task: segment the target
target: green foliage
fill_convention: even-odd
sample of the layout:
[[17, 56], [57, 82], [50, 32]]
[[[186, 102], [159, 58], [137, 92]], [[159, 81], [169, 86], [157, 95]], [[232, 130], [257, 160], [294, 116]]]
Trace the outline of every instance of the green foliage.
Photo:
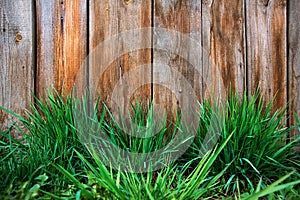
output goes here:
[[[241, 100], [237, 94], [231, 92], [224, 108], [225, 117], [224, 121], [224, 125], [220, 134], [219, 141], [221, 142], [228, 139], [231, 134], [234, 134], [216, 160], [212, 170], [218, 173], [225, 168], [227, 168], [223, 178], [225, 192], [234, 191], [244, 188], [253, 190], [256, 183], [262, 178], [264, 184], [268, 184], [284, 175], [288, 172], [296, 170], [295, 176], [299, 176], [299, 155], [294, 150], [295, 146], [299, 144], [300, 137], [291, 139], [289, 135], [291, 128], [285, 128], [285, 118], [286, 108], [279, 110], [273, 111], [272, 106], [272, 101], [267, 104], [264, 103], [264, 100], [257, 90], [255, 94], [249, 97], [244, 94]], [[204, 136], [206, 135], [213, 115], [213, 105], [207, 101], [202, 106], [202, 112], [200, 118], [200, 127], [194, 143], [193, 143], [189, 152], [185, 155], [187, 159], [192, 159], [195, 155], [199, 153]]]
[[30, 105], [31, 109], [26, 112], [27, 116], [23, 117], [19, 116], [1, 106], [0, 108], [14, 116], [20, 120], [25, 128], [15, 126], [14, 129], [21, 133], [23, 137], [23, 141], [18, 141], [11, 137], [9, 131], [1, 134], [0, 145], [1, 150], [1, 164], [0, 166], [1, 174], [5, 174], [4, 179], [0, 184], [1, 191], [11, 191], [6, 187], [12, 187], [17, 184], [21, 184], [24, 190], [29, 190], [35, 183], [36, 178], [45, 173], [51, 177], [51, 181], [43, 187], [55, 190], [60, 190], [68, 185], [63, 178], [59, 178], [56, 168], [51, 167], [53, 163], [61, 165], [74, 174], [79, 169], [83, 170], [83, 165], [74, 152], [75, 148], [88, 157], [88, 153], [80, 141], [76, 130], [73, 125], [72, 102], [72, 98], [68, 96], [65, 100], [59, 95], [50, 91], [45, 101], [35, 98], [35, 102]]
[[[297, 199], [299, 195], [299, 155], [293, 150], [300, 139], [288, 137], [293, 127], [287, 129], [284, 124], [286, 108], [273, 112], [272, 102], [265, 104], [263, 99], [257, 92], [252, 96], [239, 98], [237, 94], [231, 93], [225, 104], [221, 106], [215, 101], [205, 101], [200, 105], [199, 122], [199, 128], [191, 146], [177, 161], [165, 167], [155, 171], [151, 171], [152, 166], [148, 166], [149, 170], [143, 173], [134, 173], [132, 168], [139, 160], [132, 160], [129, 170], [117, 169], [102, 162], [101, 149], [92, 144], [98, 137], [105, 136], [106, 141], [128, 152], [139, 153], [145, 153], [154, 152], [167, 146], [181, 131], [180, 113], [174, 123], [164, 119], [154, 135], [154, 129], [151, 125], [155, 120], [151, 105], [145, 111], [139, 103], [133, 104], [129, 119], [116, 120], [108, 108], [104, 105], [100, 113], [98, 104], [93, 108], [91, 113], [84, 109], [78, 113], [74, 109], [87, 103], [86, 99], [63, 98], [55, 92], [50, 92], [44, 102], [36, 98], [25, 118], [21, 117], [2, 107], [0, 108], [18, 118], [25, 128], [26, 132], [16, 125], [4, 132], [0, 132], [0, 199], [32, 199], [36, 198], [51, 199], [201, 199], [256, 199], [267, 196], [271, 199]], [[205, 137], [210, 132], [215, 132], [218, 140], [211, 140], [212, 144], [217, 143], [211, 148], [205, 148]], [[86, 137], [81, 133], [97, 130], [104, 134], [96, 137]], [[24, 136], [22, 141], [12, 138], [10, 132], [18, 130]], [[81, 125], [76, 123], [74, 116], [90, 116]], [[150, 136], [141, 138], [130, 134], [141, 132]], [[109, 155], [110, 151], [106, 151], [105, 156]], [[299, 131], [300, 122], [297, 117]], [[109, 161], [114, 163], [119, 159]]]
[[[109, 196], [120, 199], [198, 199], [217, 187], [216, 183], [218, 178], [222, 176], [223, 171], [214, 177], [209, 177], [208, 175], [212, 165], [220, 152], [226, 144], [225, 142], [224, 144], [214, 150], [207, 153], [201, 160], [193, 171], [186, 176], [185, 175], [189, 167], [190, 163], [188, 163], [184, 166], [169, 166], [157, 172], [150, 171], [142, 174], [138, 173], [126, 172], [120, 169], [116, 171], [109, 169], [101, 163], [97, 155], [93, 155], [94, 159], [97, 164], [97, 167], [94, 166], [85, 159], [83, 155], [78, 154], [88, 167], [89, 173], [89, 177], [92, 179], [98, 184], [97, 188], [105, 188], [109, 195]], [[86, 198], [98, 198], [98, 192], [94, 193], [91, 191], [89, 192], [85, 189], [89, 187], [82, 184], [68, 172], [60, 166], [56, 166], [63, 174], [71, 179], [83, 192]]]

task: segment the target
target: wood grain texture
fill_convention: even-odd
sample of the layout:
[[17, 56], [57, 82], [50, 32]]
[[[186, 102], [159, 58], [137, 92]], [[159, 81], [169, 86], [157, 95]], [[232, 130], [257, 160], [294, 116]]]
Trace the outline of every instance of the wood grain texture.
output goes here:
[[[0, 78], [0, 105], [18, 114], [24, 115], [25, 108], [28, 108], [28, 104], [32, 99], [31, 91], [32, 93], [34, 90], [34, 47], [33, 32], [34, 34], [33, 25], [33, 6], [32, 1], [22, 0], [16, 0], [12, 1], [8, 0], [1, 0], [0, 3]], [[0, 130], [7, 128], [15, 119], [0, 110]], [[16, 41], [16, 36], [19, 32], [19, 42]]]
[[87, 4], [86, 0], [36, 0], [37, 26], [37, 75], [36, 86], [37, 96], [42, 97], [47, 89], [54, 87], [59, 93], [64, 92], [68, 95], [73, 88], [76, 77], [79, 81], [75, 84], [84, 85], [86, 74], [78, 74], [79, 69], [87, 55]]
[[205, 97], [215, 96], [224, 100], [231, 86], [233, 90], [239, 93], [240, 95], [245, 91], [246, 83], [245, 31], [245, 25], [244, 2], [243, 0], [230, 0], [232, 1], [222, 0], [217, 1], [209, 0], [204, 0], [202, 6], [203, 12], [202, 16], [203, 26], [202, 30], [203, 40], [203, 73], [205, 76], [204, 85]]
[[[91, 54], [89, 62], [90, 88], [94, 95], [100, 95], [101, 99], [108, 104], [109, 107], [115, 107], [128, 108], [130, 101], [134, 99], [146, 104], [151, 98], [151, 29], [147, 30], [151, 25], [151, 1], [142, 0], [144, 1], [106, 0], [90, 0], [90, 42], [89, 40]], [[140, 49], [136, 47], [144, 47]]]
[[153, 88], [154, 102], [158, 109], [161, 109], [160, 113], [167, 109], [169, 114], [174, 116], [176, 114], [169, 112], [175, 109], [179, 111], [185, 109], [185, 105], [192, 106], [197, 100], [201, 101], [203, 96], [202, 83], [202, 58], [201, 35], [201, 0], [182, 1], [180, 0], [154, 0], [154, 18], [153, 45], [154, 52], [153, 57]]
[[[290, 111], [290, 125], [296, 125], [293, 115], [295, 112], [300, 117], [300, 25], [299, 21], [300, 17], [300, 0], [290, 0], [289, 11], [289, 34], [288, 32], [289, 47], [288, 51], [289, 51], [288, 63], [289, 75], [289, 91]], [[300, 132], [296, 130], [293, 134], [300, 135]]]
[[286, 15], [286, 0], [258, 1], [246, 0], [247, 14], [247, 28], [248, 50], [249, 78], [249, 89], [253, 92], [257, 87], [259, 83], [262, 95], [263, 94], [266, 101], [270, 101], [276, 94], [276, 98], [274, 102], [274, 109], [280, 108], [286, 105], [287, 97], [287, 84], [286, 69], [287, 63], [286, 28], [287, 24]]
[[[262, 92], [267, 102], [276, 95], [275, 109], [284, 106], [289, 99], [290, 103], [289, 113], [291, 125], [295, 125], [293, 111], [300, 115], [300, 36], [299, 13], [300, 4], [298, 0], [245, 0], [189, 0], [140, 0], [35, 0], [36, 10], [34, 10], [34, 1], [16, 0], [0, 0], [0, 67], [0, 105], [20, 114], [24, 112], [28, 102], [32, 100], [31, 91], [35, 90], [38, 97], [44, 97], [44, 90], [52, 86], [60, 92], [70, 93], [77, 78], [77, 86], [83, 87], [89, 84], [94, 92], [101, 95], [101, 99], [113, 106], [127, 107], [131, 99], [147, 101], [153, 96], [156, 104], [160, 104], [169, 109], [177, 108], [182, 104], [189, 104], [194, 97], [199, 100], [213, 96], [225, 97], [230, 85], [236, 91], [242, 94], [247, 86], [252, 93], [260, 83]], [[7, 127], [13, 119], [0, 110], [0, 127]], [[80, 68], [86, 61], [88, 46], [91, 53], [89, 68]], [[19, 31], [22, 37], [21, 42], [16, 42], [16, 36]], [[105, 41], [111, 42], [102, 48]], [[153, 31], [148, 28], [154, 25]], [[290, 21], [287, 25], [287, 15]], [[248, 82], [245, 78], [248, 73]], [[34, 74], [36, 68], [36, 80]]]

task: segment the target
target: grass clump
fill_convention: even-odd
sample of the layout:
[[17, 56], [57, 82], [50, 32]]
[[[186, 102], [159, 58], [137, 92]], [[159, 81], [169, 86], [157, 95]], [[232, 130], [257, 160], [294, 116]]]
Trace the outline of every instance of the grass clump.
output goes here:
[[[299, 179], [299, 154], [294, 149], [299, 143], [300, 137], [296, 138], [290, 138], [289, 134], [292, 129], [285, 126], [286, 108], [274, 111], [272, 105], [272, 101], [266, 104], [263, 98], [257, 90], [254, 95], [248, 97], [245, 93], [241, 99], [238, 95], [231, 92], [225, 104], [224, 109], [225, 116], [222, 131], [220, 131], [219, 140], [221, 143], [233, 135], [216, 160], [212, 170], [218, 172], [226, 168], [228, 169], [224, 172], [223, 180], [225, 193], [233, 193], [239, 190], [254, 190], [257, 183], [261, 180], [263, 185], [267, 185], [283, 176], [288, 172], [296, 170], [296, 175]], [[208, 101], [203, 104], [202, 108], [201, 125], [194, 142], [191, 146], [191, 151], [187, 151], [186, 158], [192, 159], [194, 155], [200, 151], [201, 143], [208, 130], [208, 127], [211, 122], [212, 114], [212, 104]]]
[[[63, 97], [51, 91], [43, 102], [37, 98], [25, 117], [21, 117], [1, 107], [4, 110], [18, 118], [26, 128], [26, 135], [17, 125], [11, 128], [23, 132], [23, 140], [19, 141], [11, 137], [10, 130], [0, 133], [0, 173], [5, 175], [0, 179], [0, 199], [31, 199], [35, 198], [62, 199], [207, 199], [257, 199], [267, 195], [271, 199], [297, 198], [299, 185], [299, 156], [293, 149], [300, 139], [288, 137], [292, 128], [286, 128], [284, 122], [286, 108], [276, 111], [272, 110], [272, 102], [265, 104], [263, 99], [257, 92], [252, 96], [239, 98], [237, 94], [231, 93], [225, 104], [221, 108], [216, 102], [206, 101], [200, 104], [199, 126], [193, 138], [190, 146], [179, 159], [166, 164], [161, 160], [157, 160], [147, 165], [147, 170], [137, 172], [134, 167], [144, 163], [138, 163], [144, 159], [140, 154], [154, 152], [164, 148], [172, 153], [177, 148], [166, 148], [170, 142], [182, 133], [180, 113], [174, 123], [164, 119], [158, 129], [151, 125], [156, 121], [150, 105], [146, 111], [138, 104], [132, 106], [133, 110], [126, 120], [116, 120], [105, 104], [100, 112], [98, 104], [89, 110], [83, 109], [78, 113], [78, 106], [85, 106], [86, 100]], [[117, 156], [115, 151], [105, 144], [110, 144], [126, 152], [136, 153], [138, 156], [131, 160], [124, 159], [124, 153]], [[210, 131], [216, 131], [215, 145], [211, 148], [203, 148], [206, 137]], [[165, 164], [167, 166], [151, 170], [156, 164]], [[133, 133], [143, 132], [147, 137], [139, 137]], [[77, 116], [84, 120], [77, 121]], [[179, 146], [184, 144], [184, 140]]]
[[[30, 104], [30, 110], [26, 110], [26, 117], [19, 116], [3, 108], [1, 108], [19, 119], [25, 128], [21, 128], [17, 126], [11, 128], [21, 133], [23, 138], [21, 142], [12, 138], [8, 131], [1, 134], [1, 167], [1, 174], [5, 174], [3, 181], [0, 181], [0, 190], [5, 192], [9, 199], [15, 197], [18, 199], [22, 197], [22, 191], [28, 191], [37, 184], [42, 176], [48, 177], [47, 180], [43, 178], [41, 183], [45, 189], [55, 191], [61, 192], [68, 188], [68, 182], [58, 174], [58, 171], [51, 165], [54, 163], [62, 166], [73, 174], [77, 173], [84, 169], [83, 164], [73, 150], [76, 149], [83, 154], [88, 157], [88, 152], [82, 144], [73, 125], [72, 102], [72, 97], [67, 97], [66, 99], [54, 92], [49, 92], [45, 102], [35, 98], [35, 103]], [[23, 190], [13, 191], [17, 185]]]

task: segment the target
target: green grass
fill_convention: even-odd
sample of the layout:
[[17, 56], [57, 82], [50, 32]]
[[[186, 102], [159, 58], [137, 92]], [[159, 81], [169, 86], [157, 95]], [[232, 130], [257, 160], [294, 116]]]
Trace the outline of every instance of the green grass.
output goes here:
[[[299, 177], [299, 154], [292, 149], [299, 144], [300, 137], [296, 138], [289, 138], [289, 134], [292, 128], [285, 128], [285, 119], [286, 107], [279, 110], [273, 111], [272, 102], [265, 104], [262, 96], [257, 92], [253, 95], [247, 98], [246, 94], [240, 99], [237, 94], [231, 93], [224, 107], [224, 125], [220, 133], [219, 142], [224, 142], [231, 135], [233, 135], [216, 160], [212, 170], [217, 173], [227, 167], [223, 177], [224, 189], [225, 193], [234, 193], [238, 190], [254, 190], [257, 183], [261, 180], [263, 185], [267, 185], [283, 176], [291, 171], [296, 170], [295, 175]], [[202, 112], [200, 126], [195, 141], [191, 146], [190, 150], [184, 155], [184, 159], [190, 160], [199, 154], [203, 139], [207, 133], [209, 125], [214, 114], [212, 109], [212, 104], [208, 101], [201, 106]]]
[[[146, 111], [137, 103], [133, 105], [129, 120], [116, 120], [108, 108], [97, 104], [90, 112], [84, 108], [78, 113], [78, 107], [85, 108], [87, 102], [85, 99], [63, 98], [55, 92], [49, 92], [48, 97], [43, 101], [36, 99], [25, 117], [21, 117], [0, 106], [0, 108], [18, 118], [26, 128], [27, 135], [16, 125], [4, 132], [0, 132], [0, 199], [31, 199], [35, 198], [58, 199], [207, 199], [257, 199], [266, 195], [270, 199], [297, 199], [299, 195], [299, 155], [293, 149], [299, 142], [299, 138], [288, 138], [289, 134], [293, 127], [285, 129], [284, 122], [286, 108], [272, 112], [272, 102], [265, 104], [263, 98], [256, 93], [249, 97], [245, 95], [241, 98], [232, 92], [224, 105], [220, 106], [216, 101], [205, 101], [200, 105], [199, 122], [199, 127], [191, 145], [179, 159], [172, 162], [166, 162], [162, 160], [151, 161], [143, 171], [136, 172], [135, 166], [143, 165], [143, 157], [137, 157], [127, 162], [120, 153], [119, 158], [113, 148], [107, 148], [103, 150], [104, 145], [112, 144], [126, 152], [137, 153], [149, 153], [157, 151], [163, 148], [167, 151], [175, 153], [176, 148], [168, 144], [182, 133], [180, 114], [177, 113], [176, 122], [161, 120], [162, 125], [156, 130], [151, 125], [155, 122], [151, 104]], [[204, 137], [211, 132], [219, 135], [215, 146], [209, 149], [203, 148]], [[20, 131], [23, 135], [23, 141], [16, 140], [10, 136], [10, 131]], [[129, 133], [141, 132], [150, 137], [140, 138]], [[189, 138], [177, 145], [183, 145]], [[155, 168], [159, 164], [166, 167]], [[152, 135], [155, 130], [157, 135]], [[77, 121], [78, 117], [82, 120]], [[300, 123], [298, 119], [298, 128]]]
[[46, 103], [35, 98], [35, 103], [30, 106], [31, 108], [28, 112], [25, 118], [18, 116], [2, 107], [2, 109], [15, 116], [20, 120], [26, 129], [26, 134], [18, 126], [12, 127], [22, 133], [23, 141], [17, 141], [10, 137], [10, 132], [2, 133], [1, 146], [6, 151], [1, 151], [1, 173], [6, 175], [4, 180], [0, 184], [0, 191], [6, 191], [8, 196], [15, 193], [8, 188], [15, 188], [15, 185], [20, 185], [24, 191], [28, 191], [36, 183], [35, 179], [41, 175], [46, 174], [51, 177], [50, 181], [43, 183], [45, 188], [55, 191], [62, 191], [68, 188], [68, 181], [60, 177], [57, 170], [52, 165], [53, 163], [58, 164], [64, 167], [73, 174], [78, 173], [85, 168], [73, 150], [76, 149], [86, 156], [90, 156], [82, 144], [73, 125], [72, 104], [72, 99], [70, 96], [65, 100], [59, 95], [55, 93], [49, 93]]

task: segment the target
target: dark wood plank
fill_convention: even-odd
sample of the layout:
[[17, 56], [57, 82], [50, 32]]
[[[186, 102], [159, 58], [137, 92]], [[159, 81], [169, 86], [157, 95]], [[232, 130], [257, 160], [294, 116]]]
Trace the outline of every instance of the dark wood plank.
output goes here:
[[287, 95], [287, 73], [286, 69], [287, 63], [286, 29], [287, 25], [286, 12], [286, 1], [278, 0], [268, 1], [270, 0], [258, 1], [246, 0], [247, 12], [247, 29], [248, 49], [249, 79], [249, 88], [252, 93], [260, 83], [261, 91], [266, 101], [270, 101], [276, 94], [276, 98], [274, 102], [274, 109], [280, 108], [286, 105]]
[[[28, 104], [32, 99], [31, 93], [34, 89], [34, 57], [33, 53], [35, 44], [33, 38], [33, 6], [32, 1], [18, 0], [10, 1], [12, 0], [1, 0], [0, 3], [0, 78], [0, 105], [18, 114], [24, 115], [25, 108], [28, 108]], [[15, 119], [0, 110], [0, 129], [6, 129]]]

